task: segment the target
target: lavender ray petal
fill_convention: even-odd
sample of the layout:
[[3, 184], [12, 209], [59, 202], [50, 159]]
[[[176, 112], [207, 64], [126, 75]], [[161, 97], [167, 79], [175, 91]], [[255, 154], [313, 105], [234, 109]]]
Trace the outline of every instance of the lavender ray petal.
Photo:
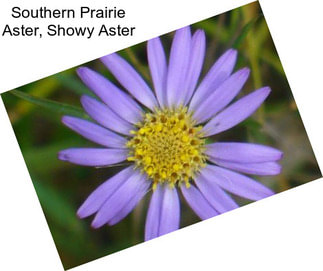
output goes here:
[[145, 226], [145, 241], [151, 240], [152, 239], [158, 237], [159, 227], [160, 222], [161, 208], [163, 197], [164, 192], [161, 186], [158, 184], [155, 190], [152, 194], [147, 214]]
[[183, 195], [185, 199], [189, 205], [196, 214], [198, 216], [203, 220], [206, 219], [210, 218], [219, 214], [210, 204], [197, 188], [196, 188], [192, 185], [188, 188], [187, 189], [184, 183], [180, 187]]
[[128, 149], [118, 149], [96, 148], [71, 148], [69, 149], [63, 150], [58, 153], [58, 158], [63, 161], [67, 161], [75, 164], [87, 166], [105, 166], [117, 163], [126, 160], [128, 153]]
[[123, 209], [126, 208], [129, 203], [136, 194], [140, 192], [142, 188], [143, 182], [146, 182], [146, 178], [145, 175], [141, 174], [139, 170], [133, 172], [129, 178], [108, 198], [98, 211], [91, 225], [94, 228], [98, 228], [109, 222], [112, 219], [117, 216], [118, 213], [122, 212]]
[[127, 142], [125, 138], [110, 131], [100, 126], [89, 121], [69, 116], [63, 116], [62, 121], [65, 125], [74, 131], [78, 133], [84, 137], [96, 143], [107, 147], [118, 148], [126, 148], [125, 144]]
[[200, 103], [208, 97], [209, 93], [218, 87], [223, 82], [228, 78], [233, 70], [237, 57], [237, 51], [233, 49], [230, 49], [224, 53], [213, 65], [200, 84], [196, 90], [194, 94], [190, 103], [190, 111], [196, 110]]
[[77, 212], [77, 214], [80, 218], [84, 218], [89, 216], [97, 212], [107, 199], [126, 181], [133, 172], [133, 167], [128, 167], [115, 175], [103, 183], [92, 192], [80, 207]]
[[219, 213], [223, 213], [234, 209], [239, 207], [235, 201], [224, 191], [219, 187], [217, 183], [209, 179], [204, 177], [204, 175], [200, 175], [195, 178], [195, 182], [197, 186], [203, 195], [207, 200]]
[[226, 161], [225, 160], [213, 159], [210, 156], [209, 160], [214, 163], [222, 167], [223, 167], [237, 171], [248, 174], [259, 175], [264, 176], [279, 175], [281, 171], [281, 167], [278, 163], [274, 162], [249, 163], [241, 163]]
[[189, 66], [186, 77], [186, 81], [184, 87], [187, 91], [187, 93], [184, 101], [184, 105], [186, 105], [190, 100], [196, 87], [202, 68], [205, 55], [206, 45], [205, 46], [206, 40], [204, 31], [200, 30], [197, 30], [194, 34], [192, 38], [192, 44], [190, 60]]
[[260, 106], [270, 93], [270, 87], [264, 87], [253, 92], [245, 96], [234, 103], [225, 109], [208, 122], [204, 127], [202, 131], [203, 131], [205, 136], [209, 136], [227, 130], [241, 122], [247, 118], [256, 111], [256, 109]]
[[212, 93], [210, 93], [209, 97], [203, 101], [201, 103], [196, 109], [192, 117], [199, 123], [204, 122], [213, 116], [229, 104], [235, 97], [239, 93], [246, 81], [249, 75], [250, 71], [248, 68], [243, 68], [232, 75], [227, 79]]
[[82, 67], [78, 68], [77, 72], [79, 76], [82, 80], [97, 96], [101, 98], [103, 102], [107, 104], [114, 112], [124, 119], [134, 124], [138, 122], [142, 119], [142, 110], [138, 104], [128, 95], [122, 91], [100, 74], [86, 67]]
[[132, 211], [139, 202], [146, 194], [148, 190], [151, 183], [152, 182], [147, 181], [147, 178], [145, 178], [143, 179], [139, 190], [123, 208], [110, 220], [108, 222], [109, 225], [114, 225], [121, 221], [124, 218]]
[[149, 67], [152, 78], [155, 91], [157, 99], [159, 103], [162, 108], [166, 106], [166, 91], [167, 69], [167, 63], [165, 54], [162, 43], [159, 37], [157, 37], [148, 41], [147, 46], [147, 52]]
[[248, 199], [255, 200], [259, 200], [266, 197], [270, 196], [274, 194], [274, 192], [265, 186], [254, 180], [248, 177], [227, 169], [216, 166], [211, 165], [207, 165], [201, 172], [201, 174], [204, 178], [209, 180], [217, 184], [229, 192]]
[[153, 93], [146, 83], [133, 67], [125, 60], [117, 54], [113, 53], [114, 54], [107, 55], [101, 58], [101, 60], [103, 63], [110, 71], [124, 88], [128, 90], [128, 92], [132, 94], [138, 101], [152, 110], [157, 106], [157, 101]]
[[81, 97], [81, 102], [84, 109], [92, 119], [96, 121], [101, 125], [113, 131], [126, 135], [130, 135], [130, 131], [135, 129], [131, 124], [120, 117], [109, 108], [109, 107], [93, 98], [85, 95]]
[[217, 143], [207, 144], [205, 152], [210, 158], [224, 160], [231, 162], [246, 163], [255, 163], [276, 161], [282, 159], [283, 153], [279, 150], [268, 146], [257, 144], [248, 143], [230, 142], [215, 142]]
[[163, 190], [164, 190], [163, 197], [160, 214], [160, 222], [158, 236], [160, 236], [169, 233], [178, 229], [179, 228], [180, 218], [180, 204], [178, 194], [176, 189], [174, 188], [170, 188], [169, 185], [164, 185]]
[[183, 89], [189, 64], [191, 45], [191, 33], [189, 27], [185, 27], [176, 31], [172, 44], [170, 54], [168, 70], [167, 79], [167, 101], [168, 107], [174, 108], [183, 103], [186, 95], [186, 89]]

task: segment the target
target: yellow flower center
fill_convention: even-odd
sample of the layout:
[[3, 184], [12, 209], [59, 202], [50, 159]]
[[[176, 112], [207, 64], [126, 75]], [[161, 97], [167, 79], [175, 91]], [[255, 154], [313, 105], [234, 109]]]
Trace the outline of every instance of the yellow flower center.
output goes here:
[[148, 175], [153, 182], [153, 189], [159, 183], [167, 182], [173, 187], [177, 184], [184, 181], [187, 187], [189, 187], [189, 182], [200, 169], [206, 165], [206, 157], [204, 153], [204, 140], [202, 137], [201, 126], [195, 126], [195, 121], [191, 118], [191, 114], [187, 113], [187, 107], [175, 109], [165, 109], [152, 113], [146, 113], [142, 122], [137, 124], [138, 130], [130, 132], [135, 136], [129, 140], [127, 144], [129, 151], [128, 161], [132, 161]]

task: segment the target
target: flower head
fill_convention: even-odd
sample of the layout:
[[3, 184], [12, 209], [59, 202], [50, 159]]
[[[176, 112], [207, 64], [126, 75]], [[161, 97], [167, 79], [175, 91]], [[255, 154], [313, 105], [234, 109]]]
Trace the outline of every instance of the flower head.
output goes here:
[[153, 182], [153, 188], [156, 188], [159, 183], [169, 183], [172, 187], [184, 181], [188, 187], [191, 183], [189, 182], [200, 169], [206, 165], [206, 156], [204, 153], [204, 141], [201, 131], [202, 126], [196, 126], [191, 116], [187, 112], [187, 108], [183, 108], [179, 107], [178, 109], [170, 109], [158, 110], [154, 113], [146, 113], [142, 122], [137, 124], [138, 131], [131, 131], [134, 137], [128, 141], [127, 145], [130, 156], [126, 159], [129, 161], [134, 161], [137, 167], [142, 169]]
[[271, 190], [251, 178], [239, 173], [262, 175], [275, 175], [280, 173], [281, 167], [277, 162], [282, 156], [282, 152], [271, 147], [249, 143], [226, 142], [206, 143], [206, 138], [231, 128], [244, 120], [256, 111], [270, 93], [270, 87], [264, 87], [256, 90], [236, 101], [232, 102], [244, 85], [249, 75], [249, 68], [244, 68], [232, 73], [238, 53], [231, 48], [216, 61], [203, 79], [198, 83], [205, 55], [205, 33], [199, 29], [192, 35], [189, 26], [176, 31], [171, 48], [168, 64], [161, 41], [158, 37], [148, 41], [147, 50], [149, 67], [152, 79], [154, 92], [130, 64], [116, 54], [104, 56], [100, 59], [129, 94], [120, 89], [97, 72], [84, 67], [78, 69], [78, 74], [82, 80], [104, 103], [87, 96], [81, 97], [81, 102], [86, 112], [96, 123], [65, 115], [62, 120], [65, 125], [104, 148], [75, 148], [64, 150], [59, 153], [59, 159], [86, 166], [106, 166], [126, 161], [131, 164], [98, 187], [86, 200], [78, 211], [79, 218], [83, 218], [96, 213], [92, 226], [97, 228], [105, 224], [113, 225], [128, 215], [148, 191], [152, 191], [146, 222], [145, 239], [148, 240], [179, 228], [180, 216], [180, 204], [178, 194], [180, 190], [188, 204], [202, 220], [239, 207], [226, 191], [253, 200], [258, 200], [273, 194]]

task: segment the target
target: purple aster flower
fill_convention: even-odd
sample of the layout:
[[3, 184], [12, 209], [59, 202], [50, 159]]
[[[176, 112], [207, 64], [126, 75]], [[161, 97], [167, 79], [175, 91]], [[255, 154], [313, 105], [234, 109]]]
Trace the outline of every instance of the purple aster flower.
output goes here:
[[128, 93], [120, 89], [104, 77], [93, 70], [83, 67], [78, 69], [78, 74], [82, 80], [104, 103], [87, 96], [80, 98], [86, 113], [99, 124], [66, 115], [62, 120], [64, 124], [84, 137], [104, 147], [101, 148], [73, 148], [61, 151], [58, 156], [62, 160], [81, 165], [101, 167], [127, 161], [131, 164], [98, 187], [86, 200], [79, 209], [77, 213], [81, 219], [95, 214], [92, 225], [95, 229], [106, 224], [113, 225], [117, 223], [130, 213], [148, 191], [152, 191], [145, 227], [145, 241], [178, 229], [180, 221], [180, 210], [179, 191], [196, 214], [203, 220], [239, 207], [227, 192], [252, 200], [258, 200], [274, 194], [271, 190], [253, 179], [240, 173], [263, 175], [275, 175], [280, 173], [281, 167], [277, 162], [282, 156], [282, 152], [276, 149], [258, 144], [230, 142], [206, 144], [206, 138], [227, 130], [243, 121], [257, 110], [269, 94], [271, 88], [263, 87], [233, 102], [248, 78], [249, 68], [244, 68], [232, 73], [238, 53], [232, 48], [225, 52], [214, 64], [198, 85], [205, 53], [205, 33], [199, 29], [192, 35], [189, 27], [185, 27], [175, 32], [168, 65], [160, 38], [149, 40], [147, 45], [148, 61], [154, 89], [153, 91], [131, 65], [117, 54], [111, 54], [100, 58], [104, 64]]

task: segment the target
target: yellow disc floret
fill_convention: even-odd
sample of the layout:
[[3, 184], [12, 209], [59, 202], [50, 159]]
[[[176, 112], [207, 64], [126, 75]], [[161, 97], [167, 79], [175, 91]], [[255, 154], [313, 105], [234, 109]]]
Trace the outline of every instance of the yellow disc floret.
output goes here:
[[146, 113], [142, 122], [137, 124], [138, 130], [130, 132], [135, 136], [128, 141], [127, 146], [129, 149], [129, 154], [128, 161], [132, 161], [148, 175], [153, 182], [153, 187], [156, 187], [157, 183], [167, 182], [172, 186], [184, 181], [188, 188], [190, 179], [206, 164], [206, 157], [204, 153], [204, 140], [201, 133], [201, 126], [196, 126], [189, 113], [187, 113], [187, 108], [180, 108], [176, 109], [166, 109], [158, 111], [154, 113]]

